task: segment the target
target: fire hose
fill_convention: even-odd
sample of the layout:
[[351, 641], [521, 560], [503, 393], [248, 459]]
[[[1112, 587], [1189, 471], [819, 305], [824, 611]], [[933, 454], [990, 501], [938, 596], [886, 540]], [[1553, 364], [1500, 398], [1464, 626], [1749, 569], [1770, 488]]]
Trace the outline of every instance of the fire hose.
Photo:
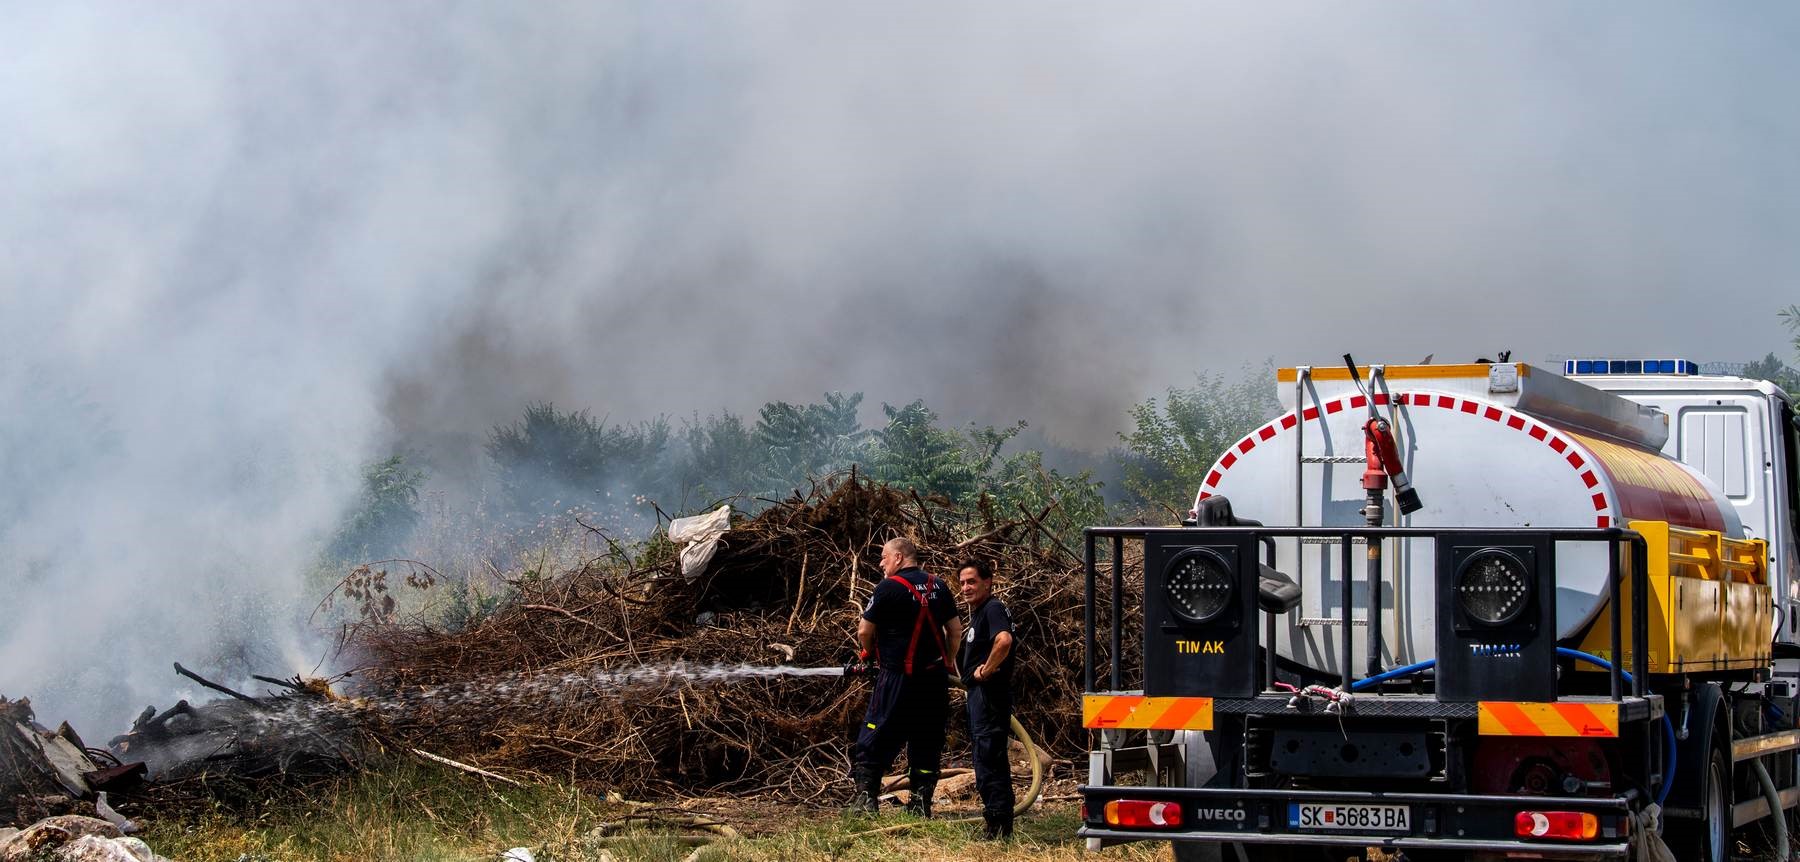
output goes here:
[[[1026, 792], [1014, 806], [1014, 815], [1022, 814], [1036, 802], [1043, 792], [1044, 768], [1033, 739], [1015, 714], [1009, 718], [1011, 733], [1023, 746], [1032, 770], [1031, 782]], [[845, 678], [851, 678], [870, 675], [876, 670], [872, 664], [853, 662], [843, 668]], [[920, 824], [909, 822], [853, 834], [849, 837], [887, 832], [912, 827]], [[951, 676], [950, 681], [954, 688], [966, 690], [968, 685], [959, 677]], [[979, 816], [954, 819], [942, 822], [957, 823], [981, 821]]]

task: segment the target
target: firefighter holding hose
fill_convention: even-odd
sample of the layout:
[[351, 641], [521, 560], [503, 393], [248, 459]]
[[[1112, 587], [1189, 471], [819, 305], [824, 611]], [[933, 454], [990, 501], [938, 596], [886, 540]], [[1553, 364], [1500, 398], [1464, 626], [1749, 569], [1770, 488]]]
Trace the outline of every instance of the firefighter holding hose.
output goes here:
[[946, 733], [949, 678], [956, 673], [955, 657], [945, 646], [961, 641], [962, 625], [949, 587], [920, 568], [918, 546], [903, 536], [883, 544], [880, 566], [885, 577], [876, 587], [857, 627], [862, 662], [877, 661], [878, 667], [868, 707], [854, 750], [852, 809], [876, 812], [883, 776], [902, 746], [907, 749], [912, 794], [906, 810], [928, 819]]

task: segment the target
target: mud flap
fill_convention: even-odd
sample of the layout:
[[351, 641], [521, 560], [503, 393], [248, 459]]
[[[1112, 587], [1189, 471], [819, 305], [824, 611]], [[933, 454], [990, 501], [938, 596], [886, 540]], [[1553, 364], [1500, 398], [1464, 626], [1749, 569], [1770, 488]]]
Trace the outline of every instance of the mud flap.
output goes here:
[[1185, 783], [1187, 787], [1198, 787], [1211, 786], [1212, 781], [1219, 772], [1210, 743], [1204, 731], [1182, 731], [1185, 759], [1184, 767]]

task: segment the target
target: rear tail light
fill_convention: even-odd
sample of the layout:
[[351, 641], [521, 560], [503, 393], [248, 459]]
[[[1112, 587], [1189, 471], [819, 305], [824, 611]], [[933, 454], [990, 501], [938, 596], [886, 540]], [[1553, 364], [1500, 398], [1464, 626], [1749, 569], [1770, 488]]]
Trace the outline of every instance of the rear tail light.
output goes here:
[[1583, 812], [1557, 811], [1519, 811], [1515, 817], [1515, 831], [1517, 836], [1524, 838], [1546, 838], [1572, 840], [1592, 840], [1598, 835], [1598, 820], [1594, 814]]
[[1110, 826], [1137, 828], [1145, 827], [1154, 828], [1180, 826], [1182, 821], [1180, 804], [1175, 802], [1157, 802], [1138, 800], [1114, 800], [1106, 803], [1104, 809], [1104, 819]]

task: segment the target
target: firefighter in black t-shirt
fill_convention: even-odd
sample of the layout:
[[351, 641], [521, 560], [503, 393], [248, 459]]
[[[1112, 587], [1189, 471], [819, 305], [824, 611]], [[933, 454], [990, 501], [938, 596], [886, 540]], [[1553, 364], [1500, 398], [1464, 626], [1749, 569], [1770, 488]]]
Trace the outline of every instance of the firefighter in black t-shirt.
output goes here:
[[854, 750], [852, 808], [876, 812], [882, 777], [903, 745], [907, 748], [912, 793], [907, 810], [928, 818], [945, 737], [948, 712], [948, 680], [957, 670], [944, 645], [958, 643], [963, 628], [949, 587], [919, 567], [917, 544], [903, 537], [885, 542], [880, 562], [885, 578], [877, 585], [857, 627], [862, 660], [877, 659], [879, 667], [868, 707]]
[[982, 800], [985, 838], [996, 839], [1012, 836], [1015, 799], [1011, 782], [1008, 752], [1012, 702], [1011, 681], [1015, 640], [1006, 606], [993, 595], [993, 572], [987, 561], [971, 560], [959, 566], [958, 578], [962, 596], [969, 608], [970, 621], [957, 663], [965, 672], [969, 728], [977, 786]]

